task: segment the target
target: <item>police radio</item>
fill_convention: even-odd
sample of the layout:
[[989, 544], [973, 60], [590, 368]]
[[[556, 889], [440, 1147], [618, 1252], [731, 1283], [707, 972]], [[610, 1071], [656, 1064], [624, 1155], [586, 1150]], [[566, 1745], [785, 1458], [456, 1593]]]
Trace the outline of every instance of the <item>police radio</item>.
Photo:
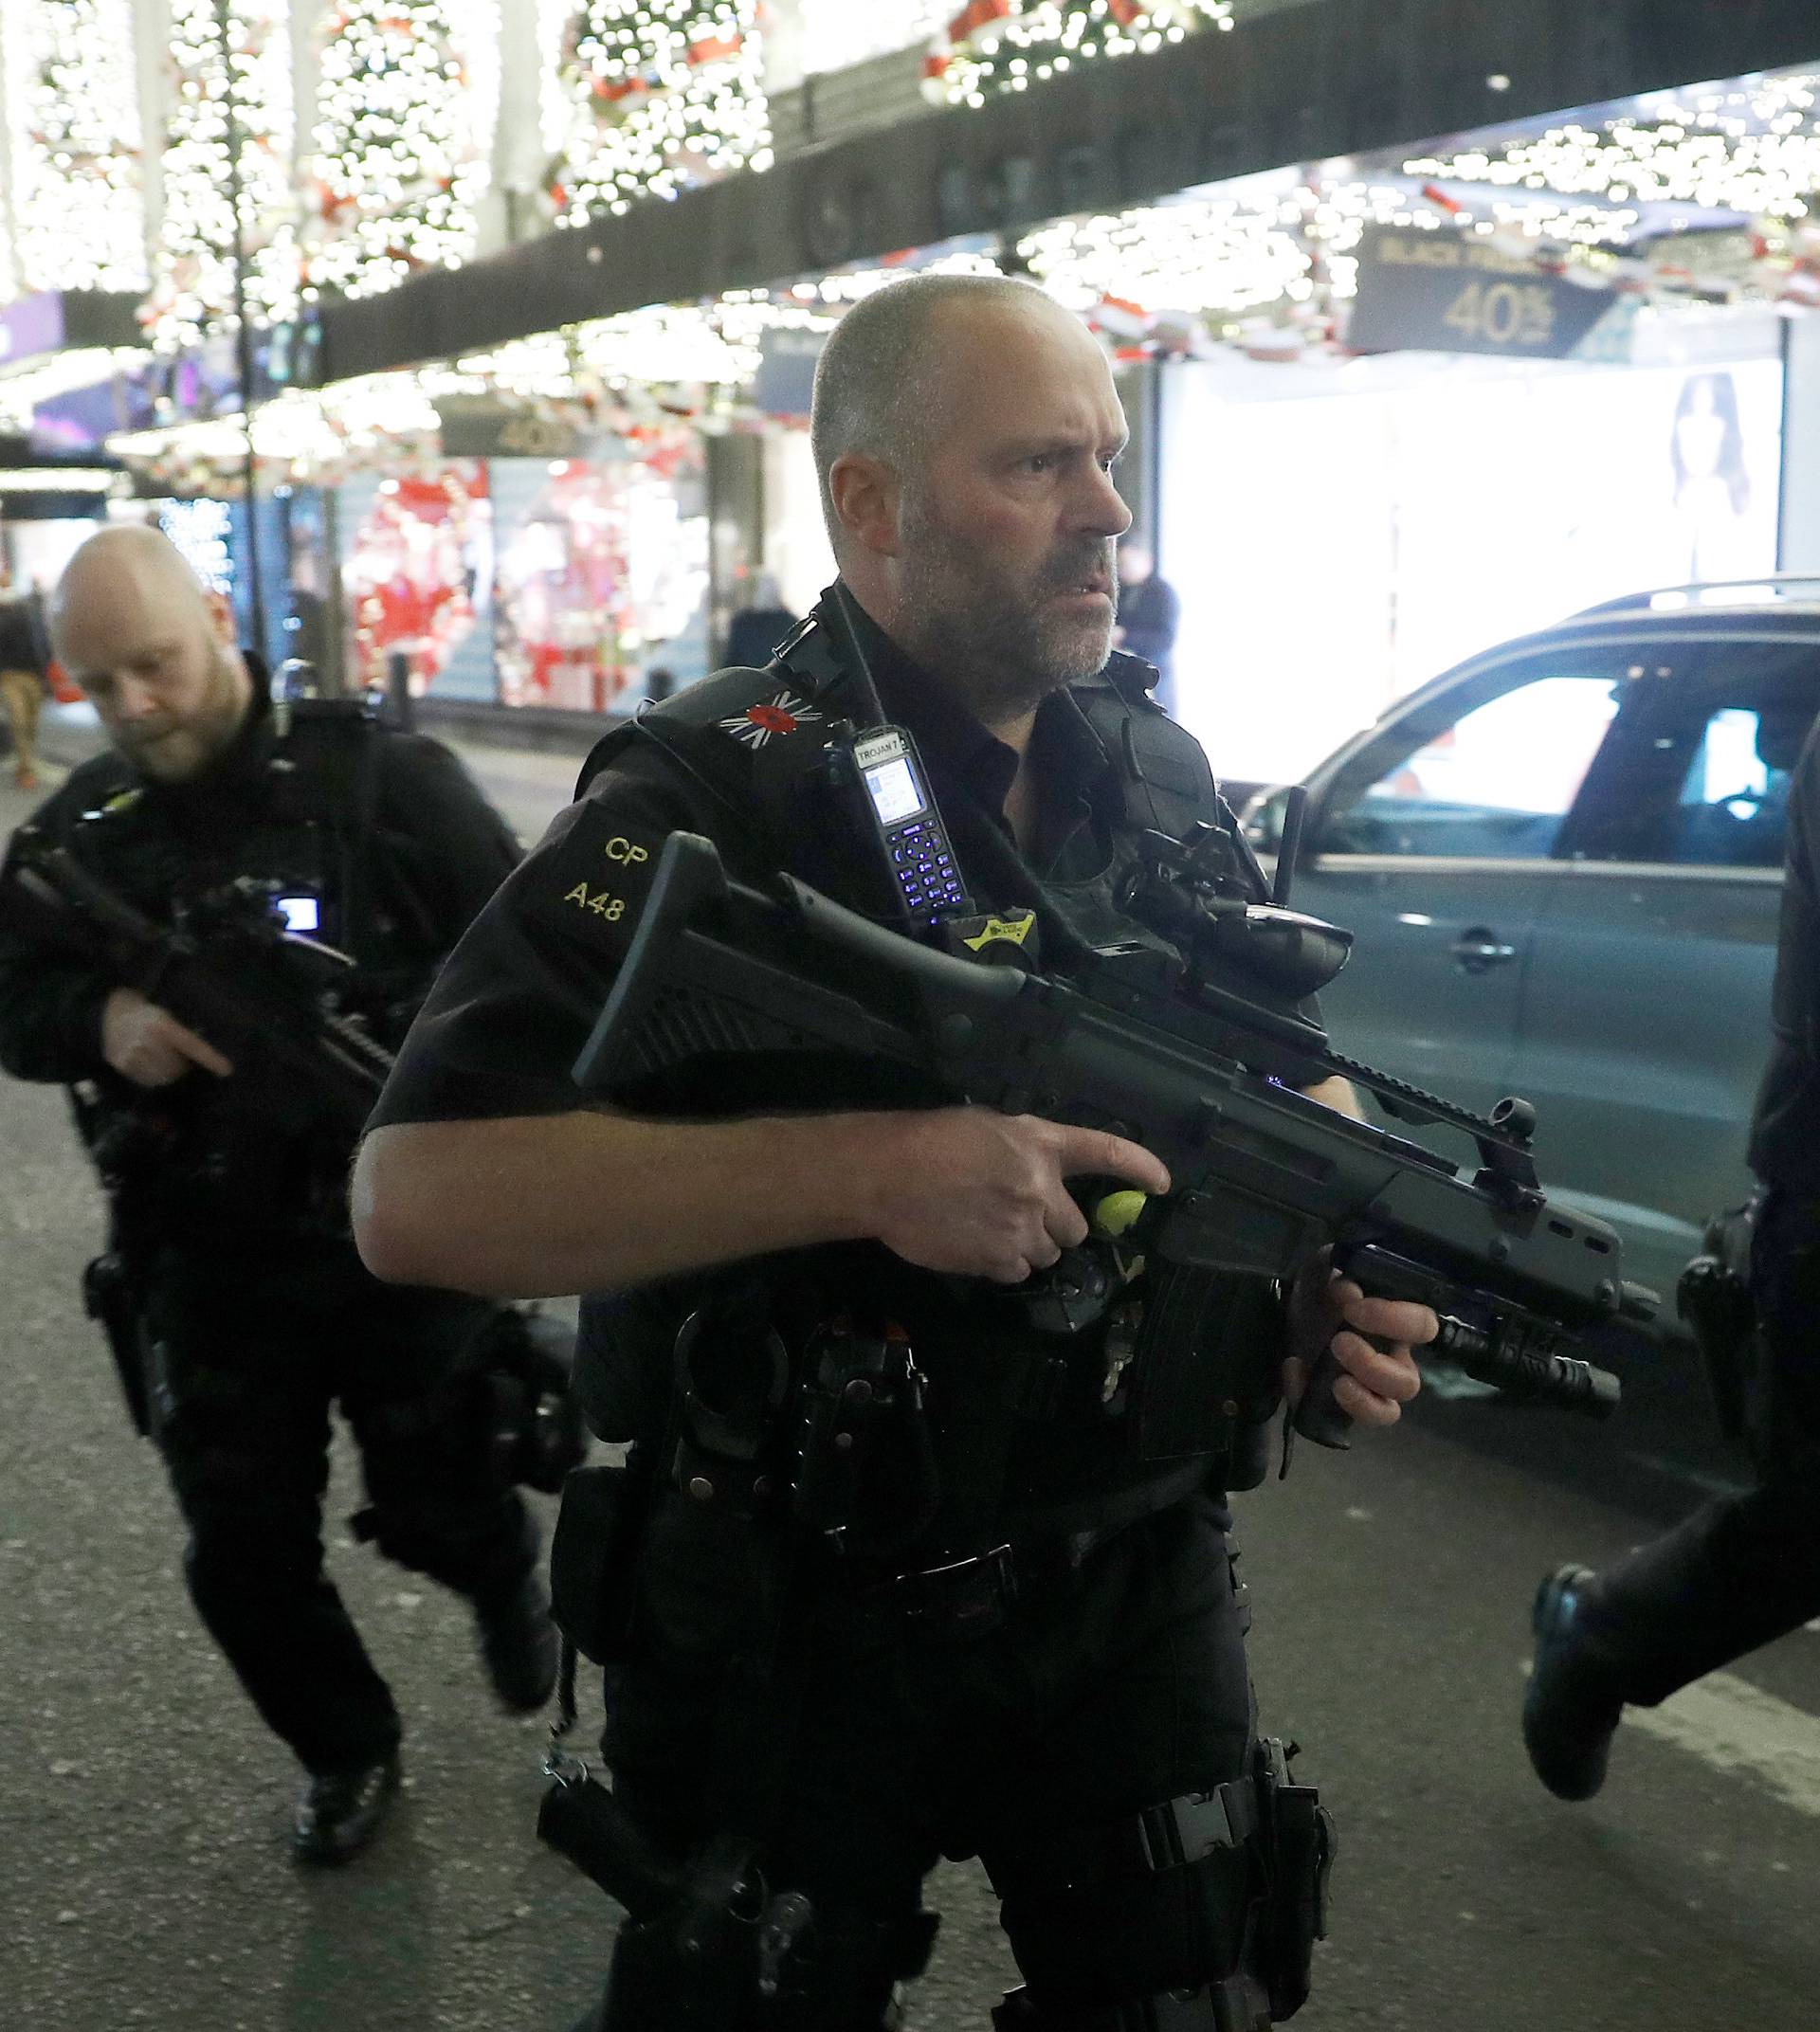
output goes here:
[[847, 798], [877, 844], [879, 859], [889, 877], [894, 910], [915, 934], [925, 933], [940, 921], [971, 914], [972, 906], [953, 848], [910, 735], [901, 727], [885, 724], [857, 734], [845, 753], [850, 759], [852, 783], [860, 793]]

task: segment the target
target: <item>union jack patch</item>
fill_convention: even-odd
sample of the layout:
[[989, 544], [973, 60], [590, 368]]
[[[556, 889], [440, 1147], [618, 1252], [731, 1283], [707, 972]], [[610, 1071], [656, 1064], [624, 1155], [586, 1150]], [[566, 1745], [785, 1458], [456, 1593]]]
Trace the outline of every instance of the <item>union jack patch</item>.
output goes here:
[[755, 750], [764, 748], [774, 736], [791, 735], [802, 724], [820, 721], [825, 716], [785, 688], [767, 700], [754, 704], [741, 715], [720, 718], [719, 726], [737, 740]]

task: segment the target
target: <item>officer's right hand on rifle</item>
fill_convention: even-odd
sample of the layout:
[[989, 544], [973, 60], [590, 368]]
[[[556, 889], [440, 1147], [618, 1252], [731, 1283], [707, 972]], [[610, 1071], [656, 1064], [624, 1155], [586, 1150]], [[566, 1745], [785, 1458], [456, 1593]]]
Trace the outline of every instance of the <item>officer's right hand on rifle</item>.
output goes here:
[[101, 1014], [101, 1051], [107, 1064], [134, 1084], [150, 1089], [172, 1085], [197, 1066], [219, 1079], [232, 1075], [232, 1061], [166, 1010], [134, 989], [118, 988], [108, 996]]
[[874, 1202], [868, 1230], [898, 1255], [925, 1269], [1017, 1284], [1086, 1239], [1089, 1225], [1065, 1180], [1089, 1174], [1119, 1179], [1149, 1194], [1161, 1195], [1171, 1187], [1164, 1164], [1138, 1145], [1105, 1132], [1056, 1123], [1031, 1115], [1007, 1116], [986, 1107], [957, 1107], [883, 1117], [877, 1166], [867, 1175]]

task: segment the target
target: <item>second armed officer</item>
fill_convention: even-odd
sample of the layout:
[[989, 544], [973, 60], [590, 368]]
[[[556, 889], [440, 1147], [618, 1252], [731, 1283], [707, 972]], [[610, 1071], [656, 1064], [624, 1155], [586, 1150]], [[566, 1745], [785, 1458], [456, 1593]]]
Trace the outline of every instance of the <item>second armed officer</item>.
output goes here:
[[[303, 708], [288, 729], [232, 632], [231, 612], [157, 531], [118, 527], [84, 542], [55, 590], [50, 618], [58, 654], [97, 707], [113, 751], [81, 766], [11, 843], [0, 908], [0, 1063], [18, 1078], [65, 1084], [110, 1198], [112, 1249], [91, 1271], [90, 1300], [106, 1318], [136, 1415], [159, 1445], [189, 1533], [184, 1572], [197, 1610], [266, 1721], [307, 1771], [293, 1838], [300, 1860], [339, 1862], [370, 1839], [399, 1782], [398, 1711], [322, 1565], [330, 1406], [337, 1400], [360, 1445], [369, 1505], [355, 1524], [387, 1554], [456, 1588], [473, 1603], [483, 1662], [498, 1696], [513, 1711], [540, 1706], [555, 1680], [555, 1641], [537, 1567], [538, 1537], [493, 1429], [501, 1374], [530, 1369], [519, 1316], [472, 1296], [382, 1285], [362, 1267], [346, 1228], [345, 1182], [361, 1110], [332, 1109], [273, 1033], [223, 1036], [186, 1004], [187, 1022], [163, 1004], [156, 976], [126, 981], [81, 901], [92, 894], [179, 936], [202, 965], [227, 952], [228, 975], [286, 965], [280, 920], [355, 960], [340, 1013], [355, 1043], [396, 1043], [441, 960], [519, 856], [514, 839], [456, 760], [434, 741], [380, 731], [352, 706]], [[78, 897], [66, 935], [31, 867], [63, 872]]]

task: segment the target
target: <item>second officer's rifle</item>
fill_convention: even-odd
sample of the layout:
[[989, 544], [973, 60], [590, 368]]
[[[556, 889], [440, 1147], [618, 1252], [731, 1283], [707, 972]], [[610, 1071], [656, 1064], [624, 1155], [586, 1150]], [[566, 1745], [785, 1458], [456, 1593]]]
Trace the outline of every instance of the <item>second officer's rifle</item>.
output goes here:
[[357, 970], [339, 951], [282, 927], [266, 886], [248, 881], [228, 884], [174, 929], [153, 921], [51, 838], [25, 827], [16, 838], [0, 894], [0, 922], [100, 969], [166, 1009], [237, 1064], [251, 1053], [280, 1073], [350, 1145], [361, 1131], [391, 1068], [391, 1056], [344, 1003]]
[[[1494, 1387], [1602, 1416], [1618, 1403], [1618, 1379], [1566, 1352], [1612, 1323], [1651, 1318], [1655, 1296], [1622, 1279], [1620, 1240], [1608, 1225], [1547, 1198], [1528, 1149], [1534, 1111], [1512, 1099], [1483, 1119], [1333, 1051], [1320, 1026], [1283, 1004], [1222, 985], [1211, 967], [1159, 973], [1155, 950], [1135, 948], [1071, 981], [955, 956], [883, 927], [786, 874], [766, 893], [731, 880], [708, 839], [681, 831], [667, 839], [629, 952], [573, 1074], [583, 1091], [632, 1105], [676, 1068], [758, 1053], [835, 1052], [895, 1066], [957, 1100], [1103, 1129], [1143, 1145], [1170, 1169], [1172, 1191], [1148, 1203], [1128, 1240], [1148, 1258], [1203, 1269], [1289, 1279], [1322, 1246], [1365, 1293], [1429, 1304], [1443, 1321], [1434, 1352]], [[1407, 1120], [1440, 1120], [1474, 1138], [1480, 1164], [1473, 1176], [1424, 1146], [1349, 1116], [1296, 1090], [1335, 1075], [1354, 1080]], [[1349, 935], [1268, 905], [1226, 916], [1223, 928], [1296, 968], [1298, 947]], [[1335, 1363], [1325, 1355], [1297, 1410], [1296, 1427], [1321, 1444], [1344, 1446], [1349, 1421], [1334, 1401]], [[1153, 836], [1159, 865], [1180, 862], [1172, 842]]]

